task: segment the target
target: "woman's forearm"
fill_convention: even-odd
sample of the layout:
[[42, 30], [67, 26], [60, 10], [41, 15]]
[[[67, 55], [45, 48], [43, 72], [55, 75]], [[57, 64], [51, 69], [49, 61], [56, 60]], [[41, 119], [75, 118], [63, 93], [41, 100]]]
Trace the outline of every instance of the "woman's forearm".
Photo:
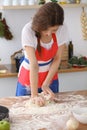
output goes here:
[[50, 68], [47, 76], [44, 82], [44, 83], [49, 84], [47, 85], [48, 87], [50, 83], [54, 75], [57, 73], [59, 64], [60, 64], [60, 59], [59, 61], [55, 60], [55, 62], [54, 60]]
[[38, 73], [39, 67], [38, 69], [38, 64], [35, 54], [35, 49], [31, 47], [27, 46], [25, 48], [27, 55], [30, 65], [30, 80], [29, 78], [30, 82], [31, 92], [31, 96], [33, 97], [38, 95]]
[[31, 65], [30, 70], [30, 80], [31, 92], [31, 96], [34, 97], [38, 95], [38, 65]]
[[61, 61], [62, 54], [65, 44], [60, 47], [59, 48], [59, 49], [55, 57], [54, 58], [54, 59], [51, 65], [47, 76], [44, 82], [44, 83], [49, 84], [46, 86], [50, 86], [49, 85], [52, 80], [54, 76], [58, 71], [59, 66]]

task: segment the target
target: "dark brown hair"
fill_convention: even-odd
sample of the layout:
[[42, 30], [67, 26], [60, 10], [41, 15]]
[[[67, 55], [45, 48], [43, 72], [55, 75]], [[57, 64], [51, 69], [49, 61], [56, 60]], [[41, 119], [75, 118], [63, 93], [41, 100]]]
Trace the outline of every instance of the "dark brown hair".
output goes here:
[[45, 4], [40, 8], [39, 9], [33, 18], [32, 25], [32, 29], [36, 32], [36, 36], [38, 41], [38, 45], [37, 48], [40, 53], [40, 32], [46, 30], [50, 27], [57, 25], [58, 25], [58, 26], [63, 24], [64, 18], [64, 13], [63, 8], [57, 3], [53, 2], [49, 2]]

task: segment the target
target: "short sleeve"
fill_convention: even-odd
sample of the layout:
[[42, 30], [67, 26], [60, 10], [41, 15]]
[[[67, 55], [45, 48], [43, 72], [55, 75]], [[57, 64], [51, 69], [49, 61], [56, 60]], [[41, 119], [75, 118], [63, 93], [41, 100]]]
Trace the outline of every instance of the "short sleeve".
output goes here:
[[57, 41], [59, 46], [65, 43], [66, 44], [68, 44], [69, 40], [69, 34], [68, 29], [66, 24], [63, 24], [63, 25], [59, 27], [58, 31], [56, 33]]
[[27, 23], [29, 24], [26, 24], [22, 30], [22, 34], [21, 39], [22, 43], [22, 47], [27, 46], [25, 45], [30, 46], [36, 48], [36, 42], [37, 44], [35, 34], [33, 30], [31, 28], [31, 23]]

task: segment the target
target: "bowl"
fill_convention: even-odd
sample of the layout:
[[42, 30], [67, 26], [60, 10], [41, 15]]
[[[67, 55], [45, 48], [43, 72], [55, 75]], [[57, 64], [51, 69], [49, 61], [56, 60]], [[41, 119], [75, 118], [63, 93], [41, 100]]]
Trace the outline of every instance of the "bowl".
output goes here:
[[4, 119], [6, 119], [6, 121], [9, 117], [9, 109], [8, 108], [4, 106], [0, 106], [0, 121]]
[[72, 111], [74, 118], [76, 118], [79, 122], [83, 124], [87, 124], [87, 107], [76, 106], [74, 107], [73, 107]]

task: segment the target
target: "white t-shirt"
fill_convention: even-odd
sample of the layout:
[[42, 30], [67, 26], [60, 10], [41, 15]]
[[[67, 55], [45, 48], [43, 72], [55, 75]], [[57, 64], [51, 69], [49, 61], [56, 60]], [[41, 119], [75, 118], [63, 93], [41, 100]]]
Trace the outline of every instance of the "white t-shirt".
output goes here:
[[[37, 37], [35, 36], [35, 32], [33, 31], [31, 27], [32, 21], [31, 21], [25, 25], [22, 31], [22, 47], [25, 48], [23, 47], [27, 45], [28, 46], [34, 47], [36, 50], [37, 46]], [[65, 43], [67, 44], [69, 40], [69, 36], [68, 31], [66, 24], [62, 24], [64, 25], [59, 26], [58, 31], [57, 29], [56, 35], [58, 46], [59, 46]], [[53, 42], [53, 38], [50, 43], [46, 44], [41, 42], [41, 46], [42, 46], [48, 49], [52, 46]]]

